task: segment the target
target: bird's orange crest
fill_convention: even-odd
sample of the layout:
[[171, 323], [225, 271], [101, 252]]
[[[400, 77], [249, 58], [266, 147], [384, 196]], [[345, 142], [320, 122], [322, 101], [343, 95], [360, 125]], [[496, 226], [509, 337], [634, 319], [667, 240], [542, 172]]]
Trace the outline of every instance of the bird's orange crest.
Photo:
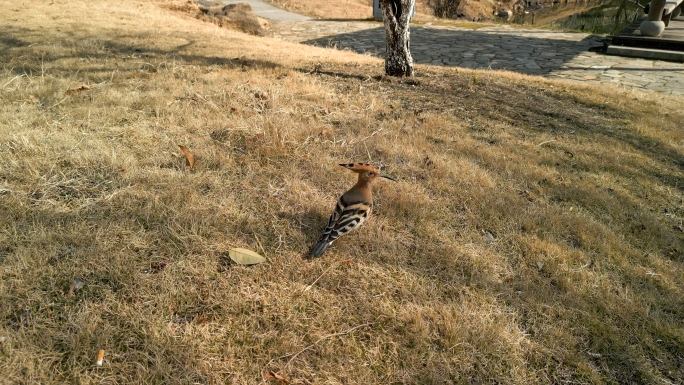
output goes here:
[[369, 164], [361, 163], [349, 163], [347, 164], [338, 164], [341, 166], [358, 173], [365, 171], [372, 171], [378, 174], [378, 170], [374, 167]]

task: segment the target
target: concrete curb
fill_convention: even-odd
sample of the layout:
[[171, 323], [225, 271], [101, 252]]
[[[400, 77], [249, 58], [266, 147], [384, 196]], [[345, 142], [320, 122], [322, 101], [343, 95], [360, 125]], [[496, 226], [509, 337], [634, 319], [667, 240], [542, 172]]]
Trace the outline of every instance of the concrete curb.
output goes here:
[[684, 52], [664, 50], [650, 49], [612, 45], [608, 45], [606, 53], [612, 55], [641, 58], [672, 61], [680, 62], [684, 62]]

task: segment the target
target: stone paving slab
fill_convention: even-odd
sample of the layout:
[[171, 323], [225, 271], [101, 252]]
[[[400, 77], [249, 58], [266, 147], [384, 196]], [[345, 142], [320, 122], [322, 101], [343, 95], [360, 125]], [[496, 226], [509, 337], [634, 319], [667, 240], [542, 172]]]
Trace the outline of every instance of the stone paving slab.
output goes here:
[[[578, 82], [604, 85], [647, 92], [656, 92], [664, 94], [684, 95], [684, 63], [611, 56], [598, 52], [604, 45], [605, 36], [549, 30], [514, 28], [508, 25], [494, 25], [477, 29], [424, 25], [411, 27], [411, 53], [416, 63], [482, 69], [504, 70]], [[272, 28], [275, 36], [290, 41], [320, 46], [352, 50], [359, 53], [382, 57], [385, 52], [385, 31], [382, 23], [370, 21], [344, 21], [311, 20], [298, 22], [273, 23]]]

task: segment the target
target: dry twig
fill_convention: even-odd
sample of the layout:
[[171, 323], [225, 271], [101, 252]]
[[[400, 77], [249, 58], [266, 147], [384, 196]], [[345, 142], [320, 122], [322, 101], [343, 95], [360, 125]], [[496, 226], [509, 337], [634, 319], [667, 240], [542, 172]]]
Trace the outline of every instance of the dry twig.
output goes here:
[[298, 355], [315, 346], [320, 342], [327, 339], [338, 336], [346, 335], [358, 329], [364, 327], [371, 326], [374, 324], [371, 322], [359, 325], [358, 325], [342, 332], [330, 334], [324, 336], [318, 339], [318, 340], [297, 352], [291, 355], [286, 355], [278, 358], [281, 359], [290, 356], [292, 356], [285, 365], [285, 369]]

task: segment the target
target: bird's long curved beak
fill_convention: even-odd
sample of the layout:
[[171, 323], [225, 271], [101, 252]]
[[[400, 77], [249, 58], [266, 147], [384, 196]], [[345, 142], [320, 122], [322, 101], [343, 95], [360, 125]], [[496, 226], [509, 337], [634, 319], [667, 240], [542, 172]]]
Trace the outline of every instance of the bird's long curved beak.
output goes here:
[[397, 180], [387, 175], [377, 175], [380, 177], [385, 178], [391, 180], [395, 182], [397, 182]]

